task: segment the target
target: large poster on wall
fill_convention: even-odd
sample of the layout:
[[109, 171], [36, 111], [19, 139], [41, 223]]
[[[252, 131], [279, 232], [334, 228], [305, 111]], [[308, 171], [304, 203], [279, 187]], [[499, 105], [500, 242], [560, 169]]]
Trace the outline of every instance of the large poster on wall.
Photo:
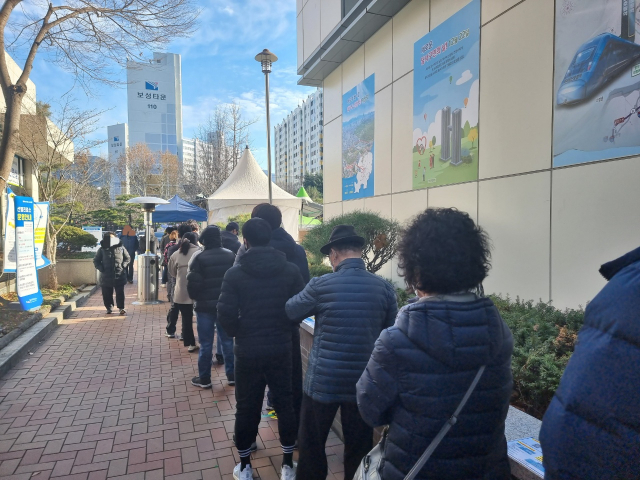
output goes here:
[[640, 33], [635, 17], [639, 7], [634, 0], [556, 0], [555, 46], [553, 167], [557, 167], [640, 154]]
[[480, 0], [472, 0], [469, 4], [415, 43], [414, 48], [413, 148], [412, 177], [414, 189], [459, 183], [478, 179], [479, 109], [480, 27]]
[[342, 199], [346, 200], [374, 196], [374, 129], [375, 113], [374, 109], [375, 75], [373, 74], [343, 95], [342, 122], [342, 166], [343, 190]]

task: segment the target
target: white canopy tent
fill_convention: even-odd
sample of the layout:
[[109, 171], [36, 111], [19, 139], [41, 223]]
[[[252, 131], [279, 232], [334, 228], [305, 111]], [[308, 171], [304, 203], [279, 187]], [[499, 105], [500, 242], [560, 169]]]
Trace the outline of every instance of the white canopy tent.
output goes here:
[[[228, 217], [243, 213], [250, 213], [256, 205], [268, 202], [268, 184], [270, 180], [260, 167], [247, 146], [234, 170], [229, 177], [208, 199], [208, 223], [213, 224], [218, 222], [227, 223]], [[301, 207], [302, 200], [294, 196], [272, 183], [272, 202], [281, 210], [283, 219], [283, 228], [296, 239], [298, 238], [298, 217]]]

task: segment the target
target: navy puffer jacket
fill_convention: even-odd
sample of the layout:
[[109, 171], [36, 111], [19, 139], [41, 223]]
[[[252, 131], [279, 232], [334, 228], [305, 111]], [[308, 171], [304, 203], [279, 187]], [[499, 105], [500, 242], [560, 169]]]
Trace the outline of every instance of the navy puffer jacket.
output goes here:
[[392, 286], [381, 278], [366, 271], [363, 259], [353, 258], [342, 261], [333, 273], [313, 278], [302, 292], [288, 301], [286, 307], [289, 318], [299, 320], [315, 314], [315, 329], [312, 349], [309, 355], [308, 366], [304, 383], [304, 392], [315, 400], [323, 403], [356, 402], [356, 384], [370, 357], [375, 342], [383, 329], [393, 325], [397, 311], [396, 295]]
[[477, 298], [472, 294], [428, 298], [406, 306], [399, 313], [395, 325], [381, 333], [365, 371], [357, 385], [359, 410], [364, 420], [371, 426], [389, 425], [382, 476], [383, 480], [402, 480], [456, 409], [481, 366], [486, 365], [484, 373], [453, 427], [445, 437], [416, 478], [450, 480], [464, 479], [509, 480], [510, 474], [504, 430], [512, 387], [511, 359], [513, 340], [511, 333], [489, 298]]
[[580, 480], [587, 479], [610, 480], [640, 479], [640, 247], [622, 257], [602, 266], [600, 272], [609, 282], [586, 307], [584, 327], [579, 332], [575, 350], [567, 366], [555, 395], [544, 417], [540, 436], [546, 480]]

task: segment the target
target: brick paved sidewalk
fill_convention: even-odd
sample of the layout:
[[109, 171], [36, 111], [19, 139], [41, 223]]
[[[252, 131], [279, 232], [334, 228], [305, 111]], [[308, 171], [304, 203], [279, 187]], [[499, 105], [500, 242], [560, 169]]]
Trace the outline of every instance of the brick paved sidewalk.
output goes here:
[[[29, 357], [0, 380], [0, 478], [44, 480], [57, 477], [72, 480], [124, 479], [151, 480], [232, 479], [231, 472], [238, 460], [232, 441], [235, 407], [234, 388], [227, 386], [223, 367], [215, 366], [212, 372], [213, 390], [204, 390], [191, 386], [190, 379], [197, 374], [197, 353], [189, 354], [179, 341], [163, 337], [168, 304], [140, 307], [130, 305], [137, 297], [134, 283], [125, 288], [128, 316], [106, 315], [99, 290], [67, 320]], [[266, 480], [278, 479], [282, 454], [277, 435], [277, 421], [265, 418], [260, 426], [258, 442], [259, 450], [253, 455], [254, 477]], [[327, 444], [330, 471], [329, 480], [342, 479], [342, 447], [338, 438], [332, 433]]]

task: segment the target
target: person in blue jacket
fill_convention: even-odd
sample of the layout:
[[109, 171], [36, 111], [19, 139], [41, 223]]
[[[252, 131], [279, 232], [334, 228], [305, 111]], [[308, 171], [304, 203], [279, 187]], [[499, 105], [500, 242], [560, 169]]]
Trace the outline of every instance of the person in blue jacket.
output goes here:
[[372, 426], [389, 425], [384, 451], [384, 463], [379, 473], [382, 480], [403, 480], [457, 408], [481, 367], [486, 366], [480, 380], [454, 424], [415, 479], [462, 480], [510, 480], [510, 473], [505, 436], [505, 422], [512, 390], [511, 358], [514, 338], [491, 299], [478, 294], [490, 268], [489, 237], [467, 214], [450, 208], [428, 209], [416, 217], [405, 232], [398, 249], [399, 266], [407, 286], [416, 292], [419, 300], [400, 309], [394, 326], [383, 331], [378, 339], [366, 369], [357, 383], [357, 400], [360, 413], [365, 422]]
[[579, 332], [575, 350], [567, 366], [554, 397], [544, 416], [540, 436], [546, 480], [628, 480], [640, 478], [640, 247], [623, 256], [601, 266], [600, 273], [609, 282], [586, 307], [584, 326]]
[[134, 229], [130, 225], [126, 225], [123, 229], [120, 238], [122, 245], [127, 251], [131, 259], [127, 267], [127, 280], [129, 284], [133, 283], [134, 269], [133, 267], [134, 265], [135, 254], [139, 247], [139, 240]]
[[319, 250], [328, 257], [335, 272], [311, 279], [303, 291], [289, 300], [285, 306], [289, 318], [300, 321], [310, 315], [316, 315], [313, 343], [308, 360], [300, 417], [298, 478], [306, 480], [326, 480], [328, 471], [325, 444], [338, 408], [344, 435], [344, 480], [352, 480], [360, 462], [372, 447], [373, 431], [361, 418], [356, 402], [356, 384], [366, 365], [380, 332], [394, 324], [397, 312], [397, 299], [393, 286], [382, 278], [367, 271], [362, 256], [365, 239], [359, 236], [352, 225], [338, 225], [333, 229], [328, 243]]

